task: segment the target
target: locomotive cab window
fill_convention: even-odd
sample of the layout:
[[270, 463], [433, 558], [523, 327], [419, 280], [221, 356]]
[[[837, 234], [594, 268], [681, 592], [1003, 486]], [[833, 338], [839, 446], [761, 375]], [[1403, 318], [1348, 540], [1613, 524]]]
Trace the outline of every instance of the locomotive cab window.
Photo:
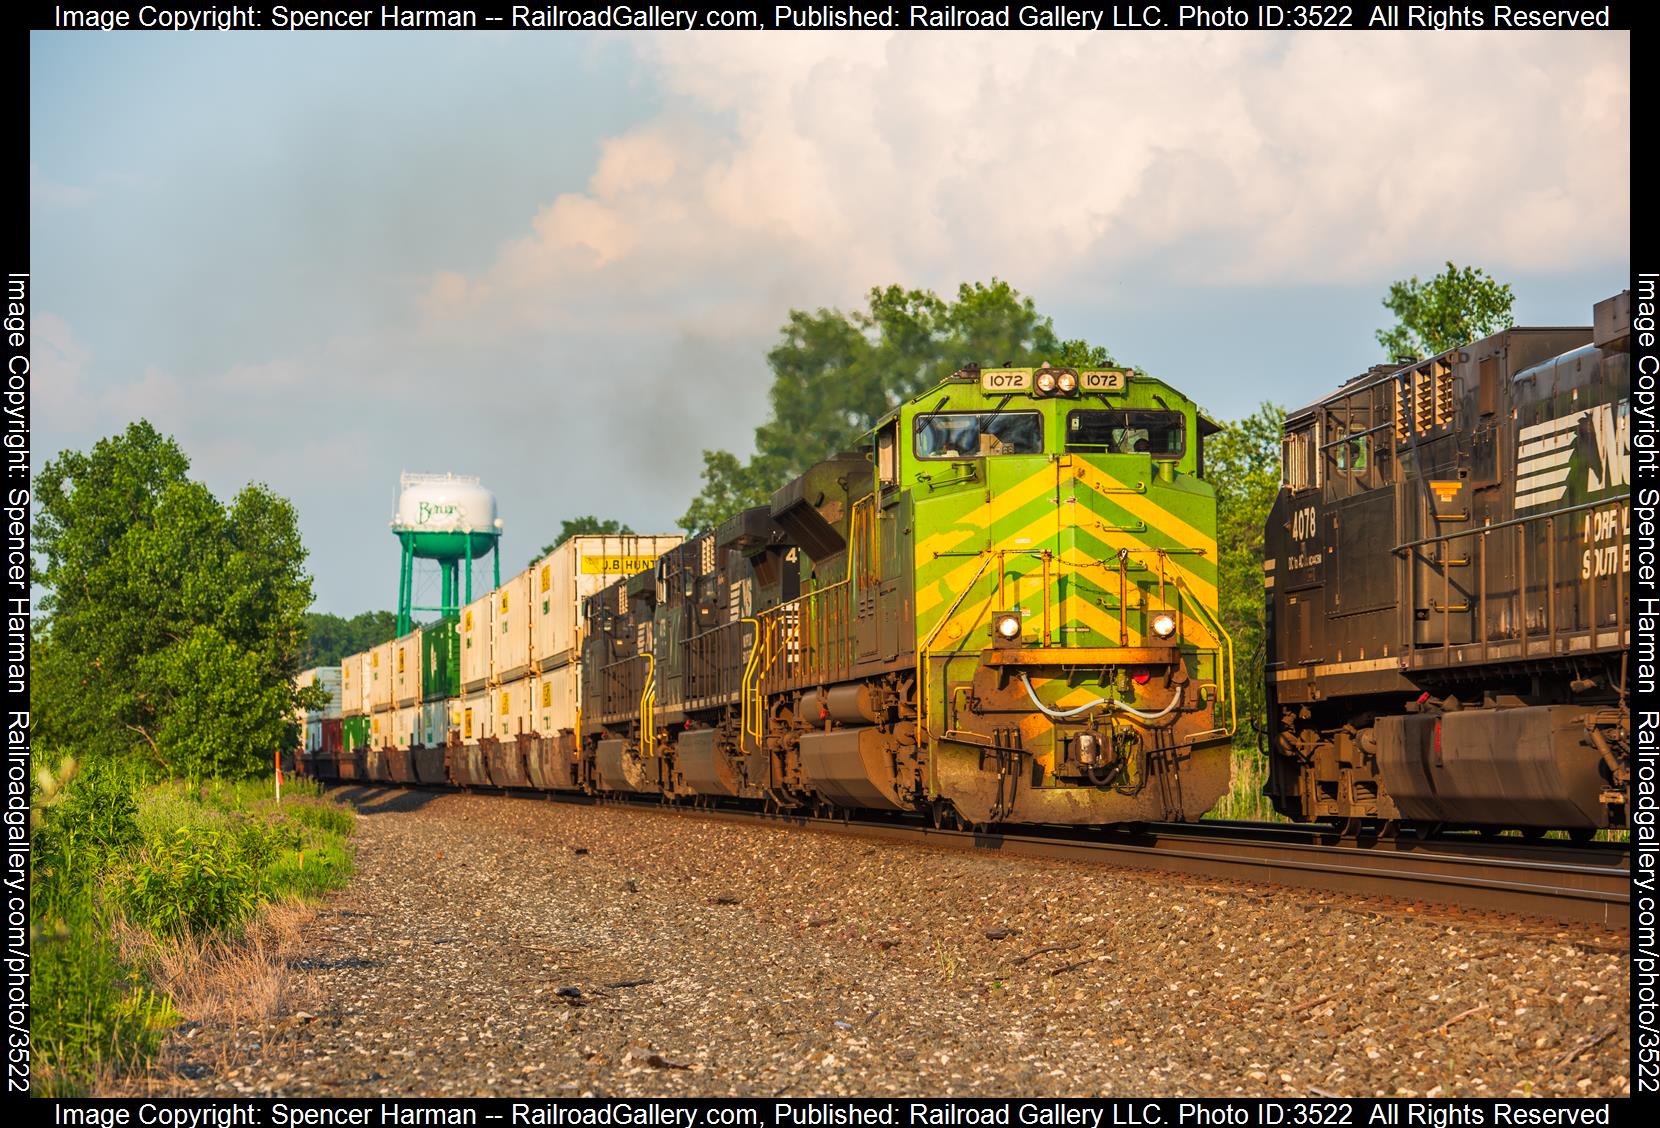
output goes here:
[[1284, 438], [1282, 445], [1282, 487], [1293, 492], [1305, 490], [1317, 485], [1316, 472], [1318, 464], [1314, 433], [1311, 428], [1294, 432]]
[[1148, 454], [1157, 459], [1181, 458], [1185, 448], [1185, 420], [1181, 412], [1124, 410], [1077, 410], [1069, 413], [1067, 419], [1066, 450], [1085, 453]]
[[944, 459], [1041, 453], [1043, 448], [1042, 420], [1037, 412], [988, 412], [984, 413], [934, 413], [917, 416], [914, 421], [914, 448], [917, 458]]

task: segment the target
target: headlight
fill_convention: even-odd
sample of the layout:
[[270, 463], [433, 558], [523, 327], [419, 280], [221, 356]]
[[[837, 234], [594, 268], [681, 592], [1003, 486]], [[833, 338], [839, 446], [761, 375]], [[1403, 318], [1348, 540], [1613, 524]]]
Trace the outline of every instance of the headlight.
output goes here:
[[1070, 371], [1063, 371], [1057, 377], [1057, 386], [1060, 393], [1064, 395], [1071, 395], [1078, 389], [1078, 378], [1076, 374]]
[[1176, 620], [1167, 613], [1161, 613], [1152, 620], [1152, 629], [1154, 634], [1161, 639], [1169, 639], [1176, 631]]
[[1052, 371], [1045, 369], [1037, 372], [1034, 379], [1035, 388], [1040, 395], [1053, 395], [1057, 386], [1057, 375]]
[[993, 628], [996, 635], [1003, 640], [1013, 640], [1019, 637], [1023, 628], [1022, 616], [1017, 612], [1004, 612], [995, 616], [993, 622]]

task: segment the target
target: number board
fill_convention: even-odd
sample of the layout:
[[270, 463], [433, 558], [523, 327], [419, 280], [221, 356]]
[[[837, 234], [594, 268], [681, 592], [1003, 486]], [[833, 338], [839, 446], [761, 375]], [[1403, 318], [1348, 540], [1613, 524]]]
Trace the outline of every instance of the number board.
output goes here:
[[1127, 387], [1128, 373], [1122, 370], [1088, 370], [1079, 372], [1079, 388], [1084, 393], [1121, 392]]
[[981, 383], [982, 391], [988, 393], [1005, 393], [1030, 392], [1032, 388], [1032, 372], [1028, 369], [987, 369], [981, 371]]

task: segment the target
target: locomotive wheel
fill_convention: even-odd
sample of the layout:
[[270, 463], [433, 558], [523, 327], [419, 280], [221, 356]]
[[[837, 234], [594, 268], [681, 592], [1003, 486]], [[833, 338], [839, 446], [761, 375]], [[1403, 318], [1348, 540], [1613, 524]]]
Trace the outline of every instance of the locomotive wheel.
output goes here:
[[1568, 830], [1569, 839], [1573, 844], [1580, 845], [1588, 844], [1594, 840], [1597, 833], [1596, 828], [1576, 827]]

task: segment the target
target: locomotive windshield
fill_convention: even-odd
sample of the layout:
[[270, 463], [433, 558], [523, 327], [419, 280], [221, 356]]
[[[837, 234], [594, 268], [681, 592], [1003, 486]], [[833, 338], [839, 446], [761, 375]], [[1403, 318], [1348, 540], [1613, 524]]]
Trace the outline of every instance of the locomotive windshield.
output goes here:
[[1180, 412], [1127, 410], [1080, 410], [1069, 413], [1067, 424], [1066, 449], [1070, 451], [1118, 454], [1145, 453], [1157, 458], [1179, 458], [1184, 450], [1185, 429], [1183, 416]]
[[917, 416], [914, 422], [914, 447], [917, 457], [933, 459], [1041, 453], [1043, 446], [1042, 420], [1037, 412], [937, 413]]

